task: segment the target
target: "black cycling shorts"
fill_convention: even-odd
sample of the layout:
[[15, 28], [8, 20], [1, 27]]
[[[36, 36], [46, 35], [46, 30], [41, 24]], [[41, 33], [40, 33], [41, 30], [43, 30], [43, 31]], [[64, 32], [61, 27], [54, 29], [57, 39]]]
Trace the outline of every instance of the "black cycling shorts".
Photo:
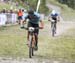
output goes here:
[[22, 20], [22, 16], [18, 16], [18, 20]]
[[[33, 27], [35, 28], [39, 27], [39, 24], [35, 24], [28, 22], [28, 27]], [[35, 29], [34, 32], [34, 33], [39, 34], [39, 29]]]

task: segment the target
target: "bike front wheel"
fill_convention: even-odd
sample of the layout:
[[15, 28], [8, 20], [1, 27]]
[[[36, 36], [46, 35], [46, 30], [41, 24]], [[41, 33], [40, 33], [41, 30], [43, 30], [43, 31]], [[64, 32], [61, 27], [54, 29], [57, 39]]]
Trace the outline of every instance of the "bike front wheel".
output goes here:
[[34, 56], [34, 48], [32, 46], [32, 40], [31, 38], [29, 49], [29, 58], [33, 58], [31, 57]]

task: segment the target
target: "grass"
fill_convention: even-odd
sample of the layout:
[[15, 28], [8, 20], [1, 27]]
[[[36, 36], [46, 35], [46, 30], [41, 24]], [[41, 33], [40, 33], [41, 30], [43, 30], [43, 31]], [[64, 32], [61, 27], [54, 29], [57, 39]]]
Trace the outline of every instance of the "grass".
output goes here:
[[[75, 59], [75, 45], [74, 44], [75, 44], [75, 36], [74, 35], [75, 34], [74, 31], [75, 31], [75, 29], [72, 29], [72, 30], [68, 30], [69, 32], [67, 32], [61, 36], [63, 36], [55, 37], [56, 38], [48, 37], [46, 35], [44, 37], [40, 38], [41, 42], [43, 42], [43, 43], [41, 43], [40, 47], [42, 52], [43, 51], [43, 53], [41, 52], [41, 55], [44, 56], [45, 58], [54, 58], [54, 59], [58, 59], [59, 60], [59, 59], [62, 59], [63, 60], [63, 59], [74, 60]], [[45, 38], [43, 39], [43, 38]], [[68, 33], [68, 34], [67, 33]], [[43, 41], [42, 40], [43, 40]]]
[[[67, 32], [62, 35], [58, 37], [52, 38], [54, 37], [52, 37], [48, 34], [49, 30], [45, 29], [40, 31], [39, 40], [39, 49], [36, 53], [35, 51], [35, 57], [42, 59], [52, 59], [65, 60], [63, 59], [71, 60], [75, 60], [75, 32], [74, 34], [75, 29], [71, 29], [67, 31]], [[9, 27], [4, 27], [2, 28], [4, 29], [0, 28], [0, 57], [6, 57], [19, 58], [17, 57], [24, 58], [28, 58], [28, 47], [26, 45], [27, 40], [26, 39], [26, 31], [24, 30], [22, 30], [18, 27], [20, 26], [13, 26]]]
[[[1, 44], [0, 48], [1, 52], [0, 50], [0, 56], [9, 56], [13, 57], [16, 56], [14, 57], [21, 56], [19, 57], [24, 56], [26, 55], [26, 53], [27, 49], [28, 50], [25, 44], [26, 39], [25, 41], [26, 36], [25, 38], [25, 33], [21, 30], [18, 28], [16, 28], [18, 29], [14, 28], [14, 26], [12, 27], [7, 27], [3, 29], [0, 33], [0, 44]], [[9, 29], [9, 30], [8, 31], [8, 29]], [[22, 35], [22, 33], [23, 33], [23, 34]], [[26, 50], [25, 51], [25, 49], [26, 49]], [[22, 51], [22, 52], [21, 53], [21, 51]]]

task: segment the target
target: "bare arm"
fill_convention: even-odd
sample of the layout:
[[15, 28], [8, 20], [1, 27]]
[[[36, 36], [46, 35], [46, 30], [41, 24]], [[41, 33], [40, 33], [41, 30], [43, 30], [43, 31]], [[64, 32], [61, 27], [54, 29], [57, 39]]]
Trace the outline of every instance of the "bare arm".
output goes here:
[[60, 21], [60, 16], [57, 16], [57, 21]]
[[40, 25], [39, 26], [42, 30], [44, 27], [44, 23], [41, 19], [40, 21]]

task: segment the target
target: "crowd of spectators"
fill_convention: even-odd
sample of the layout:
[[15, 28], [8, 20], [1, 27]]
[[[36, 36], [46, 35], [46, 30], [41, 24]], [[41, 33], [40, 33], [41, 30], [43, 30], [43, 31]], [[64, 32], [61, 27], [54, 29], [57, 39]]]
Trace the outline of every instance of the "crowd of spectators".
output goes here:
[[0, 25], [3, 25], [11, 23], [13, 24], [17, 22], [17, 11], [15, 11], [11, 10], [13, 9], [9, 10], [4, 9], [0, 11]]

